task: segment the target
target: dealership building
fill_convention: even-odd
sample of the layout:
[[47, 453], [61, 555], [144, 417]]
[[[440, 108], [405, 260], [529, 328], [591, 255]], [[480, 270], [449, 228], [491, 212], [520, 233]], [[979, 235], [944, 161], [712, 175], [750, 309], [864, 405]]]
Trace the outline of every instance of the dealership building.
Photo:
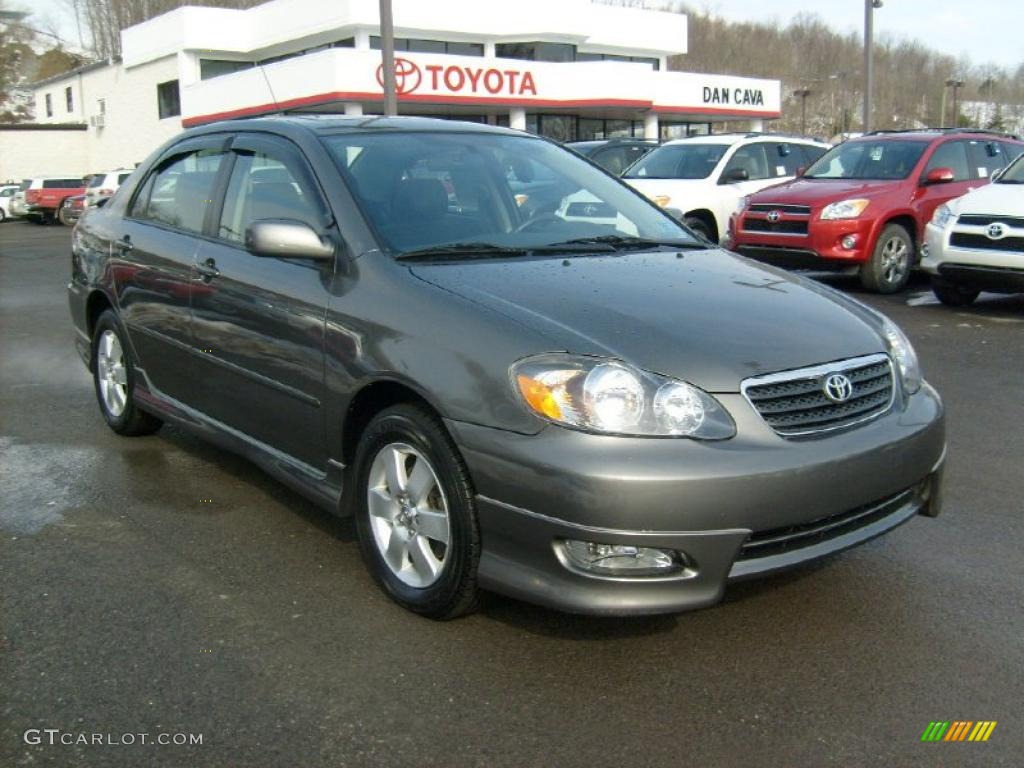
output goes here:
[[[776, 80], [668, 71], [668, 57], [687, 52], [687, 17], [683, 14], [609, 5], [587, 0], [519, 0], [514, 4], [474, 0], [393, 0], [399, 113], [479, 121], [535, 132], [565, 141], [630, 136], [662, 139], [712, 131], [714, 122], [743, 120], [753, 131], [780, 114], [780, 83]], [[122, 31], [122, 60], [91, 65], [34, 85], [37, 130], [0, 131], [0, 179], [40, 174], [74, 174], [131, 166], [183, 128], [219, 120], [285, 111], [368, 115], [382, 112], [383, 96], [377, 0], [273, 0], [246, 10], [186, 6]]]

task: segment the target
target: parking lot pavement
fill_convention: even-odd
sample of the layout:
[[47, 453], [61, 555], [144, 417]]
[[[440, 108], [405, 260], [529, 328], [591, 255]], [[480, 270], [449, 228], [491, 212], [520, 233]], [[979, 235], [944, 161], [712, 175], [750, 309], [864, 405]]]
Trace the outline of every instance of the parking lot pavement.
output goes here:
[[[563, 615], [495, 596], [478, 615], [446, 624], [424, 621], [394, 606], [375, 588], [361, 564], [351, 525], [321, 512], [247, 463], [172, 428], [139, 440], [118, 439], [102, 423], [86, 371], [74, 352], [65, 299], [70, 231], [15, 222], [0, 228], [0, 765], [209, 766], [420, 765], [1019, 766], [1024, 745], [1021, 692], [1024, 673], [1024, 471], [1024, 399], [1024, 298], [985, 298], [969, 310], [952, 310], [927, 301], [924, 282], [900, 297], [858, 296], [894, 317], [915, 341], [927, 375], [947, 400], [950, 442], [944, 515], [935, 520], [919, 518], [876, 541], [817, 566], [729, 589], [725, 603], [697, 613], [644, 619], [595, 619]], [[998, 721], [987, 744], [920, 743], [925, 727], [933, 720]], [[25, 744], [26, 729], [51, 729], [126, 742], [125, 734], [147, 734], [147, 744], [70, 744]], [[155, 745], [158, 734], [201, 734], [202, 745]]]

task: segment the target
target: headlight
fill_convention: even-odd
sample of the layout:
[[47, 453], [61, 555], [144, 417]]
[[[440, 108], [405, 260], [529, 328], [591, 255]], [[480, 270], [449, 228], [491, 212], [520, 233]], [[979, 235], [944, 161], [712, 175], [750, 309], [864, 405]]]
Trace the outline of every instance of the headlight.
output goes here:
[[750, 196], [743, 196], [738, 200], [736, 208], [734, 212], [738, 214], [742, 213], [746, 208], [750, 200]]
[[514, 388], [527, 407], [537, 415], [561, 425], [596, 433], [651, 437], [686, 437], [711, 440], [731, 438], [735, 433], [735, 426], [730, 416], [712, 396], [685, 382], [636, 369], [618, 361], [561, 354], [546, 354], [522, 360], [512, 366], [511, 373]]
[[886, 318], [884, 325], [884, 333], [891, 355], [898, 367], [904, 391], [908, 394], [914, 394], [919, 390], [922, 382], [922, 376], [917, 356], [910, 342], [902, 331], [893, 323]]
[[833, 203], [828, 205], [822, 210], [820, 218], [824, 220], [851, 219], [856, 218], [866, 209], [870, 201], [867, 199], [850, 199]]
[[671, 201], [670, 196], [666, 195], [656, 195], [648, 198], [653, 202], [660, 208], [664, 208], [668, 206]]
[[931, 220], [933, 224], [944, 229], [954, 216], [952, 209], [949, 204], [941, 204], [935, 211]]

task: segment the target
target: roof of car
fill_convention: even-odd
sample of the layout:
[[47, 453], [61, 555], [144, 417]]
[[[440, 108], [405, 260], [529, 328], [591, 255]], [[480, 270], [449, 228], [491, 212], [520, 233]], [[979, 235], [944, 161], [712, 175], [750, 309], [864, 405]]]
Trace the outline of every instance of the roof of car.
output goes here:
[[737, 133], [726, 133], [695, 135], [666, 142], [664, 146], [683, 145], [690, 143], [731, 145], [747, 141], [751, 142], [760, 140], [767, 141], [784, 141], [823, 145], [827, 146], [827, 142], [811, 137], [780, 133], [758, 132], [739, 132]]
[[292, 113], [223, 121], [208, 124], [192, 129], [197, 133], [207, 129], [223, 130], [228, 125], [240, 131], [248, 129], [291, 126], [303, 128], [318, 133], [349, 133], [373, 131], [407, 131], [480, 132], [500, 134], [525, 135], [520, 131], [474, 122], [412, 116], [394, 116], [368, 115], [351, 117], [332, 114], [296, 114]]
[[885, 139], [890, 140], [901, 140], [932, 141], [937, 139], [954, 137], [981, 140], [993, 140], [997, 139], [1012, 140], [1019, 140], [1018, 136], [1012, 134], [982, 129], [974, 129], [968, 128], [956, 129], [948, 128], [946, 129], [925, 129], [883, 130], [873, 131], [857, 137], [850, 138], [849, 141], [857, 141]]

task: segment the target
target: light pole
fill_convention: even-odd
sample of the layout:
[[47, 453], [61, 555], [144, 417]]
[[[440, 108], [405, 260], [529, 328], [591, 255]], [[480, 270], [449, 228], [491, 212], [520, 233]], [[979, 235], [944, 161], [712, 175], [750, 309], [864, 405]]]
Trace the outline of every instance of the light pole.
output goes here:
[[801, 135], [806, 135], [806, 103], [807, 97], [813, 92], [809, 89], [803, 88], [794, 91], [794, 96], [801, 99]]
[[[958, 93], [958, 89], [964, 86], [964, 81], [953, 78], [946, 81], [946, 86], [952, 88], [953, 92], [953, 119], [951, 127], [958, 128], [959, 126]], [[943, 114], [943, 119], [946, 117]]]
[[865, 81], [863, 111], [863, 129], [865, 133], [871, 131], [871, 118], [873, 83], [873, 9], [881, 8], [883, 4], [882, 0], [865, 0], [864, 52], [864, 67]]
[[380, 29], [382, 64], [382, 83], [384, 94], [384, 115], [389, 116], [397, 116], [397, 102], [394, 59], [394, 36], [391, 0], [379, 0]]

